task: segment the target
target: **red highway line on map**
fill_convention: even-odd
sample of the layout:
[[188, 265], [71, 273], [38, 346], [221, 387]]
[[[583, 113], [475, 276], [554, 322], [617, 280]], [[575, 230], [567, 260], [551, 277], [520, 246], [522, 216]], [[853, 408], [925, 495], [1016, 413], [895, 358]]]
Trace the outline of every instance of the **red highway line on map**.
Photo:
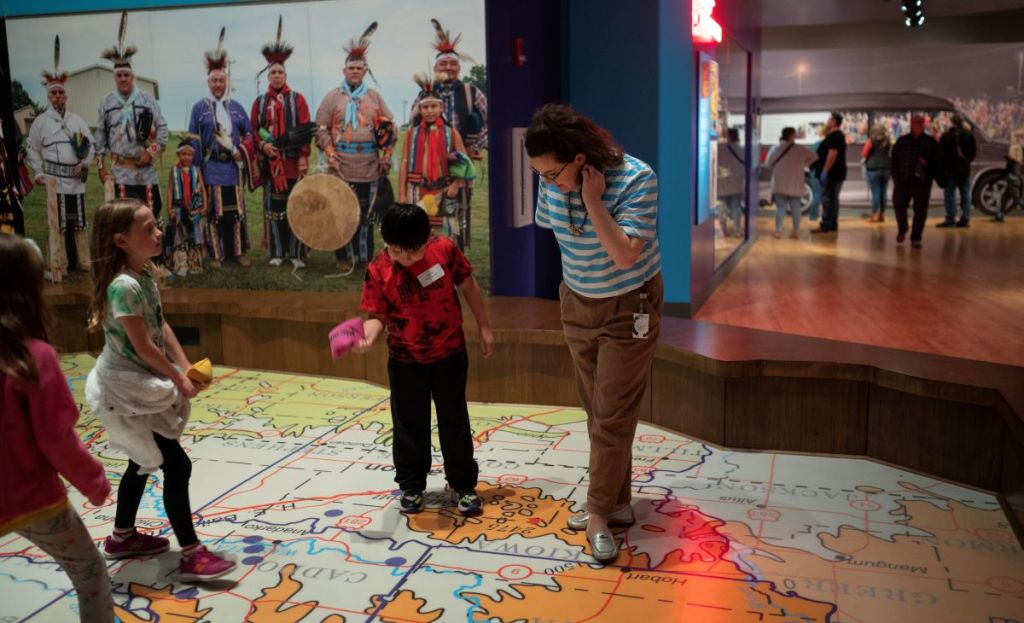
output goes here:
[[[547, 573], [530, 569], [534, 572], [528, 577], [537, 576], [543, 576], [552, 578], [559, 577], [570, 578], [590, 582], [609, 583], [613, 583], [616, 581], [609, 579], [591, 578], [582, 576], [578, 576], [567, 573]], [[428, 566], [440, 569], [447, 569], [485, 575], [500, 575], [498, 570], [482, 570], [459, 566], [439, 564], [432, 562]], [[523, 584], [526, 582], [517, 582], [514, 580], [507, 580], [510, 585], [519, 584]], [[579, 563], [582, 567], [587, 563]]]
[[580, 620], [576, 623], [584, 623], [587, 621], [594, 620], [604, 612], [609, 606], [612, 600], [616, 595], [626, 574], [624, 573], [619, 573], [614, 586], [608, 595], [603, 604], [597, 612], [586, 618]]
[[[250, 493], [263, 487], [267, 480], [281, 472], [286, 467], [294, 463], [307, 457], [317, 447], [310, 442], [310, 448], [298, 456], [291, 460], [286, 464], [280, 464], [272, 471], [261, 478], [256, 486], [248, 489], [236, 491], [225, 497], [220, 501], [223, 501], [244, 493]], [[336, 432], [326, 441], [330, 441], [342, 434], [344, 430]], [[213, 505], [213, 502], [206, 505], [209, 506]], [[222, 507], [219, 503], [215, 506]]]
[[[250, 406], [247, 402], [253, 395], [253, 393], [243, 399], [246, 403], [245, 406], [235, 409], [230, 410], [226, 415], [218, 417], [216, 421], [212, 423], [208, 426], [197, 431], [188, 433], [195, 437], [197, 432], [202, 432], [212, 430], [226, 418], [230, 418], [238, 415], [239, 411]], [[240, 369], [236, 369], [222, 377], [215, 378], [213, 382], [218, 382], [235, 374], [239, 373]], [[269, 391], [274, 388], [279, 388], [280, 382], [265, 389]], [[281, 382], [286, 382], [298, 377], [294, 375]], [[262, 391], [257, 393], [263, 393]]]
[[[823, 514], [836, 515], [853, 519], [860, 519], [862, 518], [858, 515], [841, 511], [832, 511], [821, 509], [809, 509], [805, 507], [796, 507], [779, 505], [775, 504], [771, 508], [784, 511], [811, 512], [815, 514]], [[694, 496], [689, 496], [683, 499], [714, 504], [749, 506], [749, 503], [723, 500], [698, 498]], [[896, 526], [902, 529], [908, 529], [907, 525], [898, 521], [880, 521], [876, 520], [871, 523], [880, 526]], [[945, 529], [941, 527], [913, 526], [927, 532], [926, 527], [935, 530], [944, 531]], [[763, 540], [752, 534], [751, 536], [759, 540], [758, 542], [764, 543]]]
[[324, 506], [329, 502], [337, 500], [363, 496], [380, 495], [386, 493], [390, 494], [393, 489], [378, 491], [365, 491], [339, 494], [334, 496], [296, 498], [277, 501], [269, 503], [238, 507], [230, 507], [219, 505], [213, 505], [214, 508], [227, 509], [223, 512], [211, 513], [202, 513], [203, 518], [220, 516], [236, 512], [256, 509], [271, 508], [279, 505], [288, 504], [299, 504], [303, 502], [325, 502], [318, 504], [312, 504], [308, 506], [297, 506], [294, 510], [304, 510]]
[[485, 441], [484, 437], [501, 429], [518, 423], [531, 421], [531, 418], [557, 413], [566, 410], [563, 408], [555, 409], [531, 414], [515, 420], [511, 420], [490, 428], [486, 429], [474, 437], [476, 441], [481, 442]]

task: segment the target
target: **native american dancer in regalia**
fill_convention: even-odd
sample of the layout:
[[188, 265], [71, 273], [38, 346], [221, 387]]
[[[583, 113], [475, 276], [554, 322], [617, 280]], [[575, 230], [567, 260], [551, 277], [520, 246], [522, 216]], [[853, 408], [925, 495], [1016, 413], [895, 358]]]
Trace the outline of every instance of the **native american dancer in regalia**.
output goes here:
[[[18, 169], [10, 170], [2, 124], [0, 119], [0, 233], [24, 236], [25, 232], [24, 225], [24, 214], [21, 202], [22, 195]], [[20, 136], [16, 142], [20, 142]]]
[[114, 193], [105, 199], [117, 197], [136, 198], [151, 207], [155, 217], [160, 221], [162, 205], [157, 170], [153, 162], [165, 150], [168, 140], [167, 124], [154, 97], [136, 87], [131, 60], [138, 50], [135, 46], [125, 45], [127, 29], [127, 12], [122, 12], [116, 44], [103, 52], [101, 57], [113, 63], [116, 90], [105, 97], [99, 104], [95, 146], [100, 178], [105, 184], [110, 176], [105, 167], [105, 154], [109, 151], [111, 158], [113, 188], [106, 184], [105, 191]]
[[177, 163], [170, 169], [167, 192], [168, 213], [167, 226], [164, 236], [166, 244], [172, 249], [167, 268], [179, 276], [202, 272], [203, 268], [204, 244], [205, 237], [202, 223], [207, 211], [206, 191], [201, 171], [195, 164], [195, 150], [192, 142], [196, 137], [190, 134], [183, 134], [176, 149]]
[[352, 272], [357, 261], [365, 265], [374, 259], [374, 225], [376, 217], [372, 212], [380, 178], [390, 171], [394, 134], [391, 112], [377, 90], [370, 88], [364, 80], [369, 71], [366, 55], [370, 40], [378, 25], [374, 21], [358, 39], [351, 40], [346, 47], [345, 78], [339, 87], [330, 91], [323, 100], [317, 112], [316, 121], [319, 128], [316, 141], [328, 159], [329, 168], [339, 174], [356, 193], [360, 206], [360, 224], [353, 242], [335, 252], [339, 270], [347, 274]]
[[252, 141], [252, 128], [250, 120], [241, 104], [231, 99], [228, 82], [228, 53], [223, 47], [225, 31], [222, 27], [216, 49], [205, 53], [204, 58], [207, 70], [207, 81], [210, 94], [195, 104], [191, 112], [189, 132], [199, 137], [193, 143], [210, 199], [210, 210], [207, 216], [207, 239], [212, 267], [219, 268], [225, 260], [234, 258], [241, 267], [251, 266], [251, 261], [246, 254], [249, 248], [244, 193], [239, 165], [243, 157], [241, 144], [243, 140]]
[[426, 74], [418, 74], [413, 78], [420, 88], [412, 121], [406, 135], [400, 163], [398, 202], [403, 203], [411, 202], [419, 204], [428, 214], [432, 227], [448, 229], [448, 234], [454, 237], [458, 232], [452, 229], [452, 220], [456, 218], [457, 211], [454, 207], [464, 191], [467, 180], [476, 176], [472, 161], [466, 154], [463, 141], [458, 131], [446, 123], [442, 115], [442, 100], [433, 87], [438, 83]]
[[36, 184], [46, 184], [49, 233], [48, 257], [51, 280], [61, 282], [69, 270], [85, 270], [88, 264], [89, 252], [86, 216], [86, 176], [93, 157], [93, 138], [83, 118], [66, 110], [67, 101], [66, 84], [69, 75], [59, 69], [60, 53], [59, 37], [55, 37], [54, 72], [44, 71], [43, 76], [50, 107], [34, 121], [29, 134], [27, 160], [35, 175]]
[[[436, 77], [433, 92], [441, 99], [443, 117], [462, 137], [466, 147], [466, 154], [478, 163], [482, 158], [482, 151], [487, 149], [488, 130], [487, 123], [488, 116], [486, 94], [475, 86], [463, 82], [460, 78], [462, 60], [474, 62], [472, 58], [458, 51], [461, 34], [453, 36], [435, 18], [431, 22], [435, 34], [434, 49], [436, 53], [434, 69]], [[469, 246], [471, 217], [470, 207], [473, 191], [473, 179], [466, 178], [459, 195], [444, 208], [457, 213], [447, 217], [447, 232], [462, 250]], [[412, 114], [415, 115], [419, 97], [414, 101]]]
[[308, 249], [293, 235], [287, 219], [287, 200], [295, 184], [307, 173], [311, 142], [316, 129], [315, 124], [311, 123], [308, 105], [302, 94], [291, 89], [287, 83], [286, 63], [293, 51], [293, 47], [282, 40], [282, 19], [279, 15], [276, 41], [263, 45], [262, 53], [266, 61], [270, 84], [267, 91], [256, 98], [251, 109], [251, 120], [258, 157], [252, 168], [258, 167], [263, 189], [264, 226], [263, 243], [269, 252], [271, 266], [280, 266], [286, 258], [297, 268], [302, 268]]

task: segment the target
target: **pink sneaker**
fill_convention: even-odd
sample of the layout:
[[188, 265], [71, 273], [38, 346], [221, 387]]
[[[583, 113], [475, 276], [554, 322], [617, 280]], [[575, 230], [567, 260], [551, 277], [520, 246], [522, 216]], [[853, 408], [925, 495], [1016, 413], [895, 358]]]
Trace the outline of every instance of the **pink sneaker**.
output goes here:
[[120, 542], [115, 541], [112, 536], [107, 538], [104, 545], [104, 556], [108, 559], [112, 560], [156, 555], [167, 551], [170, 546], [168, 539], [138, 532], [137, 530]]
[[179, 581], [186, 582], [206, 581], [220, 577], [230, 572], [236, 567], [236, 563], [225, 559], [211, 552], [205, 546], [201, 545], [188, 556], [182, 556], [179, 569]]

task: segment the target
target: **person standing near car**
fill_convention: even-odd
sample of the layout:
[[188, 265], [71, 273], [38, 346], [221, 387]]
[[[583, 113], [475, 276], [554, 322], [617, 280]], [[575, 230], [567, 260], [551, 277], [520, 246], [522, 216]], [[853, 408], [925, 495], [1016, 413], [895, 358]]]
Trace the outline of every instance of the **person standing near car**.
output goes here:
[[898, 226], [897, 244], [905, 240], [908, 229], [908, 207], [913, 200], [913, 224], [910, 230], [912, 247], [919, 250], [922, 245], [921, 239], [927, 216], [927, 211], [932, 183], [935, 178], [943, 173], [939, 144], [931, 135], [924, 132], [925, 121], [923, 116], [915, 115], [911, 118], [911, 132], [899, 138], [893, 148], [891, 157], [892, 177], [894, 185], [893, 204]]
[[804, 169], [819, 158], [817, 154], [806, 147], [795, 143], [796, 131], [794, 127], [787, 127], [782, 130], [780, 143], [772, 147], [766, 158], [766, 167], [772, 171], [772, 193], [776, 209], [774, 238], [781, 238], [786, 210], [790, 212], [793, 224], [790, 238], [797, 239], [802, 208], [800, 199], [804, 193]]
[[839, 203], [839, 195], [847, 174], [846, 157], [846, 139], [842, 130], [843, 116], [837, 112], [832, 112], [825, 124], [826, 136], [818, 148], [818, 160], [815, 166], [815, 171], [823, 185], [822, 200], [822, 213], [820, 227], [811, 233], [829, 233], [838, 231]]
[[[945, 220], [937, 225], [939, 228], [961, 227], [965, 228], [970, 226], [970, 177], [971, 163], [977, 155], [977, 144], [972, 129], [959, 114], [954, 114], [951, 119], [951, 127], [941, 136], [939, 144], [948, 181], [944, 189], [944, 197], [946, 216]], [[960, 194], [961, 214], [959, 221], [956, 220], [957, 213], [956, 196], [958, 190]]]
[[888, 183], [891, 175], [891, 151], [892, 143], [884, 124], [876, 124], [872, 129], [869, 137], [862, 151], [863, 162], [865, 169], [865, 177], [871, 193], [872, 210], [868, 222], [884, 222], [884, 213], [886, 205]]

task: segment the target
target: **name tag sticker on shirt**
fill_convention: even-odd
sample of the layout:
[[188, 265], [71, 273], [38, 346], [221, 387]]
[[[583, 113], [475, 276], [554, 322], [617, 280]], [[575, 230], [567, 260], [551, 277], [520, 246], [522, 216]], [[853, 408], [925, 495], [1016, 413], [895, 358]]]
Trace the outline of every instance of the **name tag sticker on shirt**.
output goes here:
[[639, 339], [647, 339], [649, 332], [649, 314], [645, 313], [633, 313], [633, 337]]
[[429, 286], [444, 276], [444, 270], [440, 264], [436, 264], [420, 274], [417, 277], [421, 285], [425, 288]]

